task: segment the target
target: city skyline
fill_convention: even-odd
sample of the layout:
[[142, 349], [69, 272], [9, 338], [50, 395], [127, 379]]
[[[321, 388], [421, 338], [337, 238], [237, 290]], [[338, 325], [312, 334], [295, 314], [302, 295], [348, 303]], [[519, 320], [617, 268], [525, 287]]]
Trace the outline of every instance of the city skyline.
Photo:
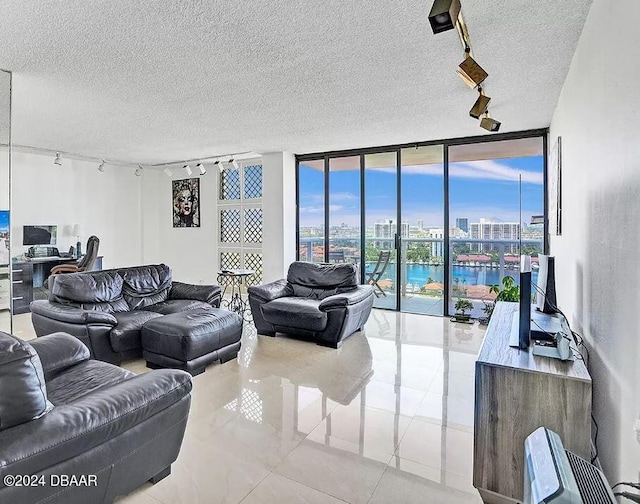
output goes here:
[[[522, 223], [529, 223], [532, 215], [543, 214], [543, 156], [534, 156], [495, 161], [481, 161], [450, 164], [449, 190], [450, 222], [455, 222], [455, 218], [467, 218], [470, 222], [479, 222], [480, 218], [495, 218], [503, 221], [520, 222], [518, 177], [522, 175]], [[443, 227], [443, 187], [442, 164], [402, 167], [402, 221], [408, 221], [413, 225], [422, 220], [425, 228]], [[330, 192], [329, 196], [330, 226], [341, 222], [357, 227], [360, 223], [360, 170], [330, 171]], [[366, 227], [372, 226], [375, 222], [397, 217], [396, 168], [367, 168], [366, 173]], [[324, 174], [318, 169], [306, 167], [300, 163], [300, 227], [315, 227], [324, 225]]]

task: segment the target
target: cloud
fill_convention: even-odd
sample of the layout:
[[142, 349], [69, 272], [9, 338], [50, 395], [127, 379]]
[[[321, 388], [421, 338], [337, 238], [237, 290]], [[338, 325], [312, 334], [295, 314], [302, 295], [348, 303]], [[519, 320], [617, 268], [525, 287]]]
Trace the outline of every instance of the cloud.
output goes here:
[[359, 199], [359, 197], [352, 193], [346, 192], [330, 192], [330, 199], [333, 201], [351, 201]]
[[[300, 207], [300, 213], [324, 213], [324, 206], [308, 206], [306, 207]], [[346, 207], [342, 205], [329, 205], [329, 212], [339, 212]]]
[[[492, 180], [511, 181], [519, 181], [519, 175], [522, 175], [522, 182], [533, 184], [542, 185], [543, 181], [543, 173], [519, 169], [511, 167], [505, 164], [490, 160], [482, 161], [449, 163], [449, 177]], [[428, 165], [411, 165], [402, 167], [402, 173], [408, 175], [422, 175], [443, 176], [443, 164], [430, 164]], [[381, 168], [376, 170], [391, 173], [395, 173], [395, 168]]]

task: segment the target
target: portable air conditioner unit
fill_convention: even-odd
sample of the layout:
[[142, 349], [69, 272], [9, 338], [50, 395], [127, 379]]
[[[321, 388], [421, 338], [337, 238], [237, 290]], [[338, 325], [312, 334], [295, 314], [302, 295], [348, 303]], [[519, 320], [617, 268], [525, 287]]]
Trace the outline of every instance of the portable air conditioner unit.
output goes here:
[[595, 466], [571, 452], [564, 449], [560, 437], [553, 431], [540, 427], [525, 439], [525, 457], [524, 504], [616, 504], [616, 500], [610, 487], [603, 473]]

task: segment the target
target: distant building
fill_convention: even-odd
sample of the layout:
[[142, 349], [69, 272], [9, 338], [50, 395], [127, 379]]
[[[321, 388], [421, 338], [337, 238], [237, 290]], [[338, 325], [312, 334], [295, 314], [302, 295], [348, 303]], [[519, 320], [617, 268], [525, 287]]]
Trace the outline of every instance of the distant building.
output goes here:
[[[430, 246], [431, 248], [431, 258], [438, 257], [442, 258], [444, 255], [444, 241], [438, 241], [436, 242], [431, 242]], [[444, 240], [444, 228], [430, 228], [429, 231], [429, 238], [435, 240]]]
[[[479, 223], [470, 223], [470, 238], [482, 240], [520, 240], [520, 224], [516, 222], [502, 222], [481, 218]], [[471, 243], [471, 251], [484, 252], [496, 249], [497, 243]], [[505, 252], [518, 253], [519, 248], [517, 243], [513, 243], [505, 246]]]
[[[383, 238], [386, 240], [374, 241], [375, 247], [380, 250], [388, 250], [394, 248], [394, 244], [393, 240], [397, 231], [396, 221], [392, 219], [381, 221], [379, 221], [374, 224], [374, 238]], [[409, 225], [408, 221], [403, 221], [401, 224], [401, 238], [409, 238]]]
[[468, 218], [456, 218], [456, 227], [467, 233], [469, 232], [469, 225]]
[[418, 230], [422, 231], [424, 228], [424, 221], [422, 220], [418, 220], [417, 222], [417, 226]]

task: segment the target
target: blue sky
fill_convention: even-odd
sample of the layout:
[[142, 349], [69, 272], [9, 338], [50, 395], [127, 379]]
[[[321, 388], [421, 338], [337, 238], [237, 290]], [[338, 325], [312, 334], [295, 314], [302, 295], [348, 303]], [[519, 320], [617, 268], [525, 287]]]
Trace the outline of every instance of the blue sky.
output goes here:
[[[543, 211], [543, 156], [528, 157], [458, 163], [451, 163], [449, 189], [451, 210], [450, 219], [453, 225], [457, 217], [466, 217], [471, 222], [476, 222], [482, 217], [518, 222], [519, 218], [518, 174], [522, 176], [522, 213], [524, 222], [529, 222], [532, 215], [541, 215]], [[403, 220], [408, 220], [411, 225], [416, 225], [418, 220], [423, 220], [426, 226], [443, 226], [443, 190], [442, 165], [432, 164], [428, 165], [403, 167], [402, 174], [402, 198]], [[330, 215], [331, 225], [343, 223], [354, 226], [359, 225], [360, 195], [359, 170], [346, 170], [330, 172]], [[378, 220], [396, 217], [396, 182], [395, 167], [366, 169], [366, 227]], [[300, 164], [300, 227], [323, 225], [323, 173]]]

